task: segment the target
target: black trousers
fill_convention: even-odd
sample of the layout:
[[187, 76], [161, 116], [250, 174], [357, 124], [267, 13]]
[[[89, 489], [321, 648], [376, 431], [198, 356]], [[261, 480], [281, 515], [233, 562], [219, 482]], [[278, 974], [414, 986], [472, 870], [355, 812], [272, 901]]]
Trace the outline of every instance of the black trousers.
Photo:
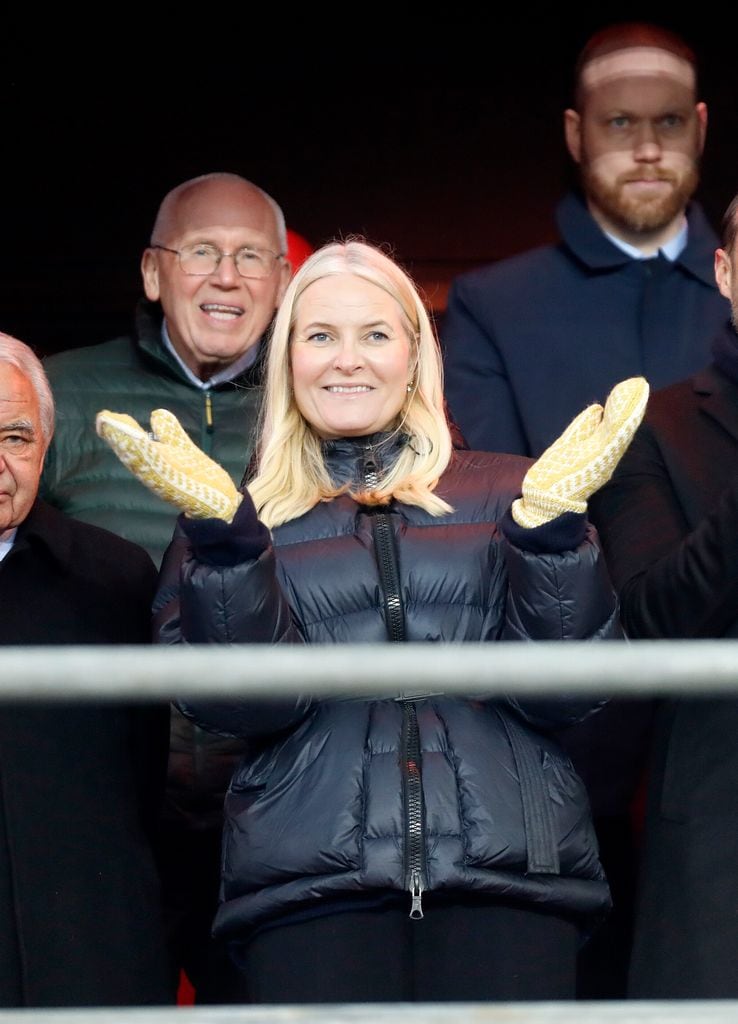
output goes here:
[[290, 1003], [562, 1000], [575, 998], [577, 949], [580, 941], [580, 929], [572, 921], [526, 908], [506, 906], [468, 898], [457, 903], [427, 904], [423, 920], [410, 920], [407, 906], [386, 906], [344, 911], [268, 928], [260, 932], [237, 952], [245, 987], [239, 999], [253, 1003]]
[[240, 975], [224, 946], [211, 937], [212, 923], [217, 909], [220, 868], [221, 827], [199, 830], [167, 821], [162, 823], [157, 849], [162, 883], [166, 930], [174, 986], [176, 990], [180, 970], [184, 970], [195, 991], [195, 1004], [228, 1004], [239, 1001], [234, 997], [240, 985]]

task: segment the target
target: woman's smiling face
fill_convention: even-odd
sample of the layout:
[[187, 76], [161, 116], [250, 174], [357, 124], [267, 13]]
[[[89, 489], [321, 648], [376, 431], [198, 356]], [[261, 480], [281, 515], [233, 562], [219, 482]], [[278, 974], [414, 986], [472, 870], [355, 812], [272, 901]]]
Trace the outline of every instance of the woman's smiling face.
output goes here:
[[405, 401], [412, 376], [413, 344], [400, 305], [380, 287], [357, 276], [348, 273], [323, 278], [310, 284], [298, 299], [291, 343], [291, 364], [295, 402], [303, 417], [321, 437], [363, 436], [394, 427]]

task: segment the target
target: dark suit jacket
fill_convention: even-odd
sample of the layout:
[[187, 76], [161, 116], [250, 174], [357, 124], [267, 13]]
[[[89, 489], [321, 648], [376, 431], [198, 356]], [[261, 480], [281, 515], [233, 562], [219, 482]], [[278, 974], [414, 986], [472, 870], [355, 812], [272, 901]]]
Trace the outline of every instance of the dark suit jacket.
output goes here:
[[[151, 847], [151, 835], [164, 783], [168, 740], [168, 705], [135, 707], [107, 703], [29, 704], [0, 704], [0, 1006], [75, 1006], [161, 1003], [173, 1000], [164, 946], [158, 883]], [[147, 643], [150, 633], [150, 605], [157, 577], [152, 561], [140, 548], [101, 529], [71, 519], [39, 501], [19, 529], [13, 549], [0, 564], [0, 644], [17, 645]]]
[[[623, 624], [632, 638], [714, 638], [738, 636], [738, 385], [713, 365], [691, 379], [654, 393], [644, 421], [610, 483], [591, 500], [590, 513], [599, 530], [612, 575], [621, 598]], [[646, 820], [643, 863], [629, 993], [636, 998], [737, 998], [738, 990], [738, 700], [690, 698], [659, 703]]]
[[581, 196], [572, 192], [562, 200], [555, 212], [560, 241], [462, 274], [452, 282], [441, 330], [445, 362], [445, 389], [450, 409], [471, 449], [510, 452], [537, 457], [587, 404], [603, 401], [614, 384], [630, 376], [645, 375], [653, 389], [665, 386], [699, 370], [708, 359], [711, 339], [729, 314], [729, 306], [716, 287], [712, 262], [718, 241], [698, 204], [690, 204], [688, 244], [676, 261], [633, 259], [611, 243], [591, 217]]

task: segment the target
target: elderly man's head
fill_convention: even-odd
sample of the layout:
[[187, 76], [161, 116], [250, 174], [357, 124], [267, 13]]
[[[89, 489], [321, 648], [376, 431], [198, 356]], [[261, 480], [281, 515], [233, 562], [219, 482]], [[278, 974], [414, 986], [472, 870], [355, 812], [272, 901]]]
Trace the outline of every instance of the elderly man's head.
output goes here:
[[37, 494], [45, 454], [53, 433], [54, 421], [54, 407], [52, 394], [42, 365], [30, 348], [16, 339], [0, 332], [0, 535], [20, 525], [29, 513]]
[[184, 363], [203, 380], [236, 362], [262, 338], [289, 281], [290, 267], [285, 257], [287, 246], [285, 222], [279, 206], [262, 189], [234, 174], [218, 173], [205, 175], [183, 183], [169, 193], [161, 204], [151, 237], [151, 244], [142, 257], [142, 273], [146, 297], [161, 302], [171, 343]]

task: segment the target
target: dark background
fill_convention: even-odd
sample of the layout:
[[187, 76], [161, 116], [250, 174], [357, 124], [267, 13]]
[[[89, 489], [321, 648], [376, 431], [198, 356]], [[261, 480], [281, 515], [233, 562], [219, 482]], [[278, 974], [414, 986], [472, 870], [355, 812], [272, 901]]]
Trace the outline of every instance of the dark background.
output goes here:
[[638, 16], [680, 31], [697, 51], [701, 72], [700, 96], [708, 102], [710, 118], [700, 197], [714, 226], [738, 187], [738, 74], [733, 36], [720, 18], [703, 19], [696, 9], [677, 17], [664, 5], [601, 5], [586, 14], [546, 4], [498, 13], [451, 10], [448, 4], [437, 12], [357, 7], [315, 11], [297, 22], [291, 13], [274, 9], [265, 23], [249, 19], [255, 8], [178, 8], [155, 26], [129, 12], [106, 22], [59, 23], [59, 36], [45, 23], [45, 53], [38, 51], [32, 16], [7, 27], [2, 41], [3, 201], [4, 242], [0, 267], [0, 328], [32, 344], [40, 354], [103, 340], [127, 328], [139, 290], [138, 263], [161, 197], [182, 179], [213, 170], [231, 170], [256, 181], [281, 203], [290, 226], [316, 244], [358, 232], [376, 243], [389, 244], [422, 285], [433, 308], [443, 311], [450, 277], [461, 271], [546, 241], [553, 236], [552, 210], [573, 174], [563, 145], [562, 112], [569, 101], [571, 71], [577, 52], [592, 31], [610, 22]]

